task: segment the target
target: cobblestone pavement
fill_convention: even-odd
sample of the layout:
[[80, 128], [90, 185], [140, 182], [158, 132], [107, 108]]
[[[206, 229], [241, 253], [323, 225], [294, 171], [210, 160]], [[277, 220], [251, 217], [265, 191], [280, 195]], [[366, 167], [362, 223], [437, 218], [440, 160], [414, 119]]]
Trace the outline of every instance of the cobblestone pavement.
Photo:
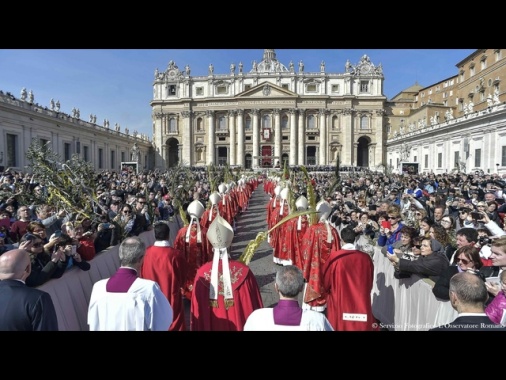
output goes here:
[[[252, 195], [248, 208], [242, 215], [238, 216], [236, 224], [236, 233], [233, 240], [231, 250], [231, 255], [232, 259], [238, 259], [250, 241], [256, 238], [258, 232], [267, 231], [267, 206], [270, 196], [264, 192], [263, 185], [260, 185]], [[277, 266], [273, 263], [272, 248], [266, 240], [257, 249], [249, 265], [250, 268], [254, 273], [261, 291], [264, 307], [270, 307], [275, 305], [278, 301], [278, 296], [274, 289], [275, 274]]]

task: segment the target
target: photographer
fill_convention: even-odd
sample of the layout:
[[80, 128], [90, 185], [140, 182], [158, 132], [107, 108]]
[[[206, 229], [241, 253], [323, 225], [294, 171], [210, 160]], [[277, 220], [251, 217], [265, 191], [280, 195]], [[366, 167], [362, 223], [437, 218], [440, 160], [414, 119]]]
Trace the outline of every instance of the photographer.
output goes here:
[[73, 242], [72, 238], [66, 235], [60, 236], [54, 246], [54, 252], [59, 254], [61, 257], [65, 257], [63, 261], [66, 263], [66, 269], [72, 268], [72, 266], [78, 266], [81, 270], [88, 271], [91, 267], [89, 263], [83, 259], [77, 251], [77, 249]]

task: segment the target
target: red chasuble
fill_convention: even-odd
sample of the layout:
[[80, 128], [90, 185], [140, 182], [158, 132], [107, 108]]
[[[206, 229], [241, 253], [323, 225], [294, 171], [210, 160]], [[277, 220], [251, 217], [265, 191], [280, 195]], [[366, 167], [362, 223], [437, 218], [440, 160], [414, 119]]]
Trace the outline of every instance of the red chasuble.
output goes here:
[[325, 223], [320, 223], [309, 226], [302, 239], [303, 275], [307, 282], [306, 290], [304, 296], [304, 302], [311, 306], [324, 306], [326, 303], [326, 293], [323, 287], [323, 279], [322, 272], [323, 266], [327, 260], [332, 250], [340, 250], [340, 240], [338, 232], [334, 227], [330, 226], [330, 231], [333, 237], [331, 243], [327, 243], [327, 228]]
[[218, 307], [212, 307], [210, 303], [210, 288], [212, 261], [205, 264], [198, 270], [195, 279], [191, 303], [191, 312], [190, 329], [193, 331], [242, 331], [247, 318], [255, 310], [263, 307], [263, 303], [257, 282], [252, 272], [247, 265], [233, 260], [229, 261], [233, 294], [233, 305], [226, 307], [223, 294], [222, 275], [222, 261], [220, 260], [218, 268], [220, 272], [218, 290]]
[[356, 250], [336, 250], [331, 253], [323, 268], [323, 282], [327, 298], [326, 316], [335, 331], [370, 331], [379, 330], [375, 323], [376, 321], [372, 313], [372, 305], [371, 294], [374, 278], [374, 265], [370, 256], [366, 253]]
[[151, 246], [147, 248], [143, 263], [141, 267], [140, 277], [152, 280], [158, 283], [162, 291], [167, 298], [173, 310], [173, 321], [169, 328], [169, 331], [186, 331], [185, 317], [182, 293], [186, 278], [187, 266], [186, 259], [183, 252], [171, 247]]
[[[180, 229], [177, 234], [173, 246], [177, 249], [183, 251], [187, 262], [187, 272], [185, 284], [183, 292], [184, 296], [189, 300], [191, 299], [191, 295], [196, 272], [202, 265], [212, 259], [212, 247], [207, 237], [207, 229], [201, 228], [201, 243], [198, 243], [197, 236], [197, 227], [195, 222], [190, 226], [185, 226]], [[189, 227], [191, 229], [189, 242], [186, 244], [186, 233]]]

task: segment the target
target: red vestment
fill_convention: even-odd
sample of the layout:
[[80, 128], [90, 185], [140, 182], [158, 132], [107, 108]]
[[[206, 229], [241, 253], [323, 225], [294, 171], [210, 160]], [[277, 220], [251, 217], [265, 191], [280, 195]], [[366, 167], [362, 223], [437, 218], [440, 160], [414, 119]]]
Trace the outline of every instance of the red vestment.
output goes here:
[[[308, 227], [302, 239], [301, 245], [303, 272], [304, 277], [307, 282], [303, 301], [312, 307], [323, 307], [326, 303], [326, 293], [323, 287], [323, 277], [322, 269], [332, 250], [340, 250], [340, 238], [336, 229], [323, 221]], [[329, 226], [332, 235], [332, 239], [330, 243], [327, 242], [328, 238], [327, 225]]]
[[205, 264], [198, 269], [195, 279], [194, 287], [191, 302], [191, 310], [190, 329], [193, 331], [242, 331], [247, 318], [255, 310], [263, 307], [263, 303], [258, 284], [254, 275], [247, 265], [233, 260], [229, 261], [233, 298], [233, 304], [226, 309], [224, 300], [222, 278], [222, 260], [220, 260], [218, 267], [220, 273], [219, 277], [218, 294], [218, 307], [214, 307], [210, 306], [210, 288], [212, 261]]
[[[184, 294], [187, 299], [190, 300], [196, 272], [202, 265], [212, 259], [212, 247], [207, 237], [207, 229], [201, 228], [201, 243], [198, 243], [197, 236], [197, 227], [196, 223], [199, 223], [198, 219], [190, 225], [182, 227], [177, 234], [173, 244], [174, 248], [183, 251], [187, 262], [187, 272], [184, 290]], [[189, 243], [186, 242], [186, 235], [188, 228], [191, 228], [190, 232]]]
[[[283, 239], [291, 242], [291, 248], [288, 253], [289, 253], [289, 259], [293, 262], [291, 263], [303, 271], [302, 258], [302, 239], [309, 225], [308, 215], [306, 214], [290, 220], [285, 224], [290, 224], [290, 228], [287, 226]], [[298, 229], [299, 219], [300, 217], [300, 230]]]
[[229, 194], [221, 194], [222, 198], [218, 204], [220, 216], [222, 216], [232, 227], [234, 224], [234, 219], [235, 215], [234, 211], [234, 207], [232, 203], [232, 200]]
[[169, 331], [186, 331], [184, 305], [183, 306], [182, 290], [186, 279], [187, 265], [186, 259], [183, 252], [174, 248], [167, 246], [151, 246], [146, 249], [146, 253], [141, 268], [140, 277], [152, 280], [158, 283], [163, 293], [167, 298], [173, 310], [173, 321], [169, 328]]
[[[211, 206], [211, 208], [205, 210], [200, 219], [200, 223], [201, 227], [207, 228], [208, 230], [209, 226], [218, 214], [218, 205], [213, 205], [215, 206]], [[211, 220], [209, 220], [209, 215], [211, 215]]]
[[[294, 242], [286, 238], [288, 233], [289, 235], [289, 230], [294, 226], [289, 223], [289, 221], [274, 229], [271, 233], [271, 238], [270, 242], [273, 248], [273, 262], [280, 264], [287, 265], [289, 264], [288, 260], [290, 260], [290, 251], [292, 250]], [[273, 226], [286, 217], [289, 213], [289, 207], [286, 199], [283, 204], [283, 209], [279, 208], [277, 215], [276, 220], [273, 221]]]
[[375, 317], [373, 316], [371, 294], [374, 278], [374, 265], [372, 259], [367, 253], [356, 250], [333, 250], [323, 268], [323, 283], [327, 298], [326, 316], [335, 331], [373, 331], [377, 330]]

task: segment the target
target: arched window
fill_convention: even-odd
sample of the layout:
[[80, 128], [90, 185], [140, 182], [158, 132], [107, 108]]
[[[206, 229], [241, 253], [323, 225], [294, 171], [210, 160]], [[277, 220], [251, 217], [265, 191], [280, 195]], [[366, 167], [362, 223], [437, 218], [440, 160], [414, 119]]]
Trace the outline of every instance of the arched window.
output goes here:
[[337, 116], [333, 116], [332, 119], [332, 129], [337, 130], [339, 127], [338, 122], [338, 118]]

